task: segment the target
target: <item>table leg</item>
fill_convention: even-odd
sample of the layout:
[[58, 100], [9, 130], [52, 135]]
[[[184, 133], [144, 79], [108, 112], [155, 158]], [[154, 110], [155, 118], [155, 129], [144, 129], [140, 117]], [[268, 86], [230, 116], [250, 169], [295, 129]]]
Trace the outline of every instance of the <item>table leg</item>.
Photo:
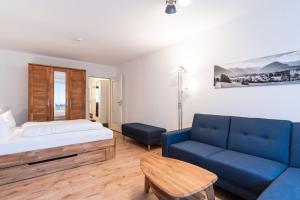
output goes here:
[[205, 200], [206, 199], [204, 195], [200, 192], [198, 194], [197, 192], [194, 196], [195, 198], [201, 200]]
[[151, 149], [151, 145], [148, 145], [148, 151], [152, 150]]
[[149, 193], [150, 187], [150, 183], [149, 179], [145, 176], [145, 193]]
[[215, 200], [215, 197], [213, 185], [209, 186], [205, 191], [207, 196], [207, 200]]

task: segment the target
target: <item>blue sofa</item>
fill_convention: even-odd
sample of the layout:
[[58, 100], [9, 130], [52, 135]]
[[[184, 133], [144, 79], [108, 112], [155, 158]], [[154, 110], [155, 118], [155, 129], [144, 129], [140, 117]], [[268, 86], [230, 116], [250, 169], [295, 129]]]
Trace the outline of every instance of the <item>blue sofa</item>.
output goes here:
[[233, 193], [245, 199], [250, 200], [256, 199], [263, 200], [285, 200], [300, 199], [300, 124], [290, 122], [285, 120], [276, 120], [252, 118], [235, 117], [199, 114], [195, 114], [192, 127], [187, 129], [165, 133], [162, 135], [163, 152], [163, 156], [169, 157], [189, 162], [207, 169], [217, 174], [219, 178], [216, 185]]
[[289, 168], [282, 174], [263, 192], [258, 199], [259, 200], [293, 200], [300, 199], [300, 123], [294, 123], [293, 126], [292, 136], [291, 143], [291, 148], [290, 161]]

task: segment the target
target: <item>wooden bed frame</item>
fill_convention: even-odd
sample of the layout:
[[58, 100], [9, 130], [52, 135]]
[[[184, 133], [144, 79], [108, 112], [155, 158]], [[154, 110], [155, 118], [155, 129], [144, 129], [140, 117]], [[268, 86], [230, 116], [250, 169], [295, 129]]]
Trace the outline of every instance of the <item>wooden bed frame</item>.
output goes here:
[[81, 166], [113, 159], [115, 157], [116, 147], [116, 143], [115, 139], [109, 139], [107, 140], [98, 141], [92, 142], [79, 144], [69, 145], [65, 146], [32, 151], [7, 155], [0, 156], [0, 185], [7, 184], [23, 180], [48, 174], [73, 168], [79, 167]]

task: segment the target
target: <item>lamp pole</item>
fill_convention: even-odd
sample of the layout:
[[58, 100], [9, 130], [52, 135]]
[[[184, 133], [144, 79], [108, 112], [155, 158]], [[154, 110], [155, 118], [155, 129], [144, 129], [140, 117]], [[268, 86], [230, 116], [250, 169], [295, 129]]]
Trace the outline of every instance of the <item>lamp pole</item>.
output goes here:
[[183, 83], [182, 76], [185, 71], [186, 70], [182, 67], [184, 66], [179, 66], [178, 69], [178, 99], [178, 129], [180, 130], [182, 129], [183, 121], [183, 89], [182, 87]]

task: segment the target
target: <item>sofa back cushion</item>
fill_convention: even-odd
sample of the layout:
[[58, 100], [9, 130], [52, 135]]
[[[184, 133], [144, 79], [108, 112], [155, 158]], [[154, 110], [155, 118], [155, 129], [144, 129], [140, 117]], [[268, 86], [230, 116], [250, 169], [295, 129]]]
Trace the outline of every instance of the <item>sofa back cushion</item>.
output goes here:
[[227, 146], [228, 135], [229, 131], [230, 121], [230, 117], [226, 116], [209, 115], [201, 114], [195, 114], [194, 117], [191, 134], [191, 140], [193, 140], [211, 145], [218, 146], [216, 147], [226, 148]]
[[291, 143], [291, 155], [290, 166], [298, 168], [300, 168], [300, 123], [294, 123], [293, 126], [292, 136]]
[[291, 134], [292, 124], [290, 121], [252, 118], [232, 117], [231, 122], [229, 137], [228, 149], [264, 158], [288, 164], [289, 160], [289, 150]]

